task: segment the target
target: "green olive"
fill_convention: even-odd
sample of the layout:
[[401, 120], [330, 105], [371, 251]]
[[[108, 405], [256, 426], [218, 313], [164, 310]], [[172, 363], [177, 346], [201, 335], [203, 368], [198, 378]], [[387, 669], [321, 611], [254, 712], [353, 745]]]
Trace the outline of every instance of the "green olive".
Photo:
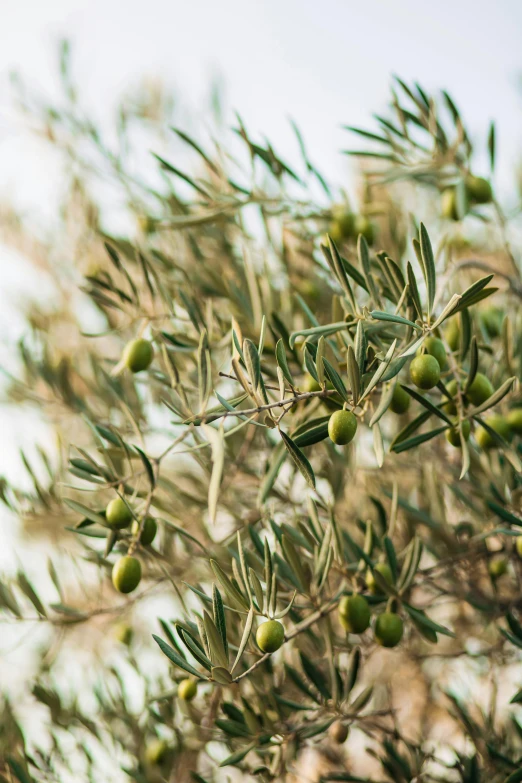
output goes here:
[[488, 569], [490, 577], [494, 580], [498, 579], [506, 574], [508, 566], [507, 560], [502, 557], [498, 557], [493, 559], [489, 561]]
[[313, 392], [320, 391], [322, 387], [317, 380], [310, 375], [306, 375], [303, 384], [303, 391], [308, 392]]
[[421, 355], [424, 353], [435, 357], [439, 364], [441, 371], [445, 368], [447, 361], [446, 351], [442, 340], [431, 335], [430, 337], [426, 338], [422, 346], [417, 350], [417, 355]]
[[122, 622], [115, 627], [114, 634], [117, 641], [126, 646], [130, 645], [132, 641], [134, 633], [132, 627], [126, 623]]
[[409, 409], [411, 401], [410, 395], [403, 389], [399, 383], [396, 383], [392, 396], [389, 408], [393, 413], [400, 414], [404, 414]]
[[125, 365], [131, 372], [136, 373], [140, 372], [148, 368], [153, 359], [154, 353], [153, 347], [151, 342], [145, 339], [136, 339], [127, 344], [123, 353], [123, 361]]
[[282, 624], [275, 620], [270, 620], [262, 623], [258, 628], [256, 634], [256, 642], [263, 653], [272, 653], [278, 650], [282, 645], [284, 641], [284, 628]]
[[399, 615], [391, 612], [386, 612], [377, 616], [374, 631], [376, 641], [381, 645], [388, 648], [395, 647], [401, 640], [403, 633], [403, 621]]
[[339, 613], [340, 621], [344, 629], [350, 633], [357, 634], [363, 633], [369, 626], [370, 622], [370, 610], [368, 602], [362, 595], [356, 594], [349, 596], [343, 596], [339, 605]]
[[[510, 439], [511, 431], [508, 422], [505, 417], [499, 414], [493, 414], [484, 420], [486, 425], [487, 425], [502, 438], [507, 441]], [[476, 433], [476, 440], [478, 445], [484, 450], [495, 448], [497, 445], [495, 441], [488, 431], [484, 427], [479, 427]]]
[[354, 234], [356, 238], [361, 234], [366, 240], [369, 245], [372, 245], [375, 239], [375, 227], [367, 217], [363, 215], [357, 215], [355, 219], [354, 228]]
[[[143, 528], [140, 537], [140, 543], [144, 546], [150, 545], [154, 539], [157, 531], [157, 523], [151, 516], [147, 516], [143, 524]], [[132, 526], [132, 535], [137, 536], [139, 529], [139, 522], [135, 520]]]
[[355, 435], [357, 430], [357, 419], [352, 412], [345, 410], [340, 410], [333, 413], [329, 419], [328, 428], [328, 434], [332, 441], [337, 445], [345, 445], [351, 442]]
[[458, 351], [460, 344], [460, 326], [459, 321], [456, 317], [450, 320], [450, 321], [445, 331], [445, 338], [449, 346], [452, 351]]
[[479, 204], [483, 204], [491, 202], [493, 197], [493, 192], [490, 182], [484, 178], [475, 176], [470, 174], [465, 178], [466, 191], [471, 201]]
[[493, 395], [494, 389], [489, 379], [483, 374], [478, 371], [472, 383], [465, 394], [474, 406], [479, 406]]
[[516, 538], [516, 542], [515, 545], [518, 556], [522, 559], [522, 535], [521, 535]]
[[[451, 415], [457, 415], [457, 406], [455, 402], [449, 399], [442, 407], [445, 412]], [[457, 393], [458, 385], [456, 380], [452, 379], [447, 385], [446, 383], [446, 389], [453, 399]], [[446, 399], [446, 397], [443, 398]]]
[[147, 763], [154, 765], [160, 765], [165, 759], [169, 750], [169, 744], [163, 739], [155, 738], [148, 743], [145, 750], [145, 759]]
[[[393, 585], [393, 575], [390, 567], [387, 563], [383, 562], [378, 564], [374, 567], [374, 571], [377, 571], [389, 585]], [[379, 586], [371, 569], [368, 569], [365, 578], [368, 589], [371, 594], [381, 594], [382, 592], [380, 586]]]
[[331, 725], [328, 730], [328, 734], [331, 740], [338, 744], [343, 744], [346, 740], [348, 736], [349, 731], [347, 726], [339, 720], [335, 720]]
[[115, 588], [118, 592], [126, 594], [131, 592], [136, 589], [140, 582], [142, 573], [140, 561], [136, 558], [132, 556], [127, 555], [119, 558], [114, 565], [112, 571], [112, 581]]
[[[447, 441], [453, 446], [457, 448], [461, 448], [461, 443], [459, 426], [457, 425], [447, 430], [445, 434]], [[469, 420], [465, 419], [462, 422], [462, 432], [463, 436], [466, 441], [469, 439], [471, 427]]]
[[504, 312], [500, 307], [490, 306], [483, 309], [480, 317], [483, 325], [487, 333], [490, 338], [495, 338], [499, 336], [501, 331]]
[[444, 218], [450, 220], [459, 221], [459, 215], [457, 209], [457, 205], [456, 192], [454, 186], [446, 189], [442, 192], [441, 199], [441, 211]]
[[105, 515], [106, 521], [109, 527], [113, 529], [122, 529], [128, 527], [133, 518], [132, 513], [130, 509], [123, 499], [117, 497], [110, 501], [106, 508]]
[[410, 365], [410, 376], [413, 383], [419, 388], [424, 390], [428, 390], [436, 386], [440, 379], [440, 367], [439, 363], [435, 357], [428, 354], [424, 354], [413, 359]]
[[197, 693], [197, 689], [198, 685], [196, 680], [188, 678], [181, 680], [178, 685], [178, 689], [177, 693], [179, 698], [185, 701], [192, 701], [195, 697]]
[[506, 420], [512, 432], [518, 435], [522, 435], [522, 408], [514, 408], [509, 411], [506, 417]]

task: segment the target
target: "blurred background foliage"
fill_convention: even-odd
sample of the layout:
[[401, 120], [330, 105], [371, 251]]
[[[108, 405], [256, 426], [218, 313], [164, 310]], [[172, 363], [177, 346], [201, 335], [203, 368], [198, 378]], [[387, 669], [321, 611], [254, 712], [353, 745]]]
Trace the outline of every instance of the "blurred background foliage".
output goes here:
[[[321, 175], [297, 126], [295, 160], [281, 160], [275, 142], [252, 135], [238, 115], [231, 130], [223, 125], [217, 93], [209, 109], [212, 125], [193, 138], [178, 122], [175, 100], [152, 82], [122, 100], [111, 135], [104, 134], [81, 110], [65, 44], [61, 51], [62, 100], [52, 107], [17, 80], [18, 107], [63, 158], [68, 180], [57, 234], [37, 236], [8, 203], [0, 208], [1, 239], [29, 259], [49, 290], [25, 303], [26, 329], [5, 389], [11, 406], [39, 412], [51, 435], [36, 457], [22, 457], [32, 485], [0, 481], [1, 501], [24, 524], [37, 568], [26, 568], [25, 553], [0, 584], [0, 618], [9, 644], [31, 649], [31, 663], [18, 682], [1, 684], [0, 779], [20, 781], [86, 779], [157, 781], [284, 780], [443, 781], [521, 781], [522, 733], [519, 708], [521, 565], [518, 531], [522, 524], [520, 390], [522, 352], [519, 206], [506, 213], [494, 196], [495, 125], [484, 142], [490, 169], [477, 173], [471, 136], [452, 97], [394, 80], [389, 108], [368, 129], [346, 127], [346, 148], [359, 166], [357, 199]], [[405, 636], [396, 650], [377, 644], [375, 630], [349, 634], [337, 610], [340, 598], [364, 592], [373, 611], [401, 612]], [[442, 378], [427, 394], [409, 382], [408, 365], [431, 331], [444, 343]], [[143, 579], [127, 598], [114, 589], [109, 578], [116, 558], [128, 552], [141, 560]], [[286, 642], [272, 659], [253, 642], [259, 617], [283, 614]], [[329, 417], [345, 403], [357, 413], [357, 436], [343, 449], [327, 438]], [[132, 374], [121, 359], [125, 346], [137, 338], [153, 342], [155, 358], [145, 372]], [[117, 494], [127, 499], [139, 529], [109, 530], [104, 508]], [[489, 378], [493, 390], [482, 401], [466, 396], [478, 371]], [[178, 688], [195, 669], [200, 681], [193, 701]], [[150, 545], [138, 539], [150, 513], [159, 528]], [[513, 426], [500, 428], [482, 416], [491, 407]], [[404, 384], [403, 413], [390, 404], [397, 383]], [[112, 231], [111, 209], [123, 217], [129, 231]], [[457, 449], [443, 436], [453, 424]], [[391, 580], [379, 575], [378, 564], [389, 568]], [[150, 634], [161, 637], [165, 658]], [[468, 443], [464, 421], [474, 428]]]

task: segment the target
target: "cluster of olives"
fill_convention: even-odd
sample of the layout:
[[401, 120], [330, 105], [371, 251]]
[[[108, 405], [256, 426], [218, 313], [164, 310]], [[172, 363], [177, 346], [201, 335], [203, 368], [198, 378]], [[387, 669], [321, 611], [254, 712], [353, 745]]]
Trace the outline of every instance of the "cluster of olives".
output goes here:
[[338, 205], [332, 208], [332, 219], [329, 225], [328, 233], [337, 245], [346, 240], [356, 240], [361, 234], [371, 246], [375, 238], [375, 227], [367, 217], [361, 214], [354, 214], [344, 205]]
[[[140, 561], [135, 556], [127, 555], [119, 558], [113, 566], [112, 575], [112, 581], [115, 589], [122, 593], [129, 593], [136, 589], [140, 582], [142, 573]], [[137, 536], [139, 532], [139, 522], [133, 519], [131, 509], [122, 498], [118, 497], [109, 502], [106, 508], [105, 517], [108, 527], [114, 530], [121, 530], [127, 528], [132, 523], [131, 531], [133, 536]], [[157, 531], [157, 523], [152, 517], [148, 516], [144, 519], [142, 531], [139, 537], [140, 544], [147, 546], [153, 542]]]
[[[469, 174], [466, 176], [464, 184], [464, 202], [462, 206], [465, 215], [470, 205], [479, 204], [485, 204], [491, 202], [493, 198], [492, 188], [490, 182], [486, 179]], [[445, 218], [458, 221], [460, 217], [457, 205], [457, 192], [455, 187], [449, 187], [442, 192], [441, 203], [442, 213]]]
[[[370, 625], [371, 616], [369, 603], [363, 595], [355, 593], [350, 596], [343, 596], [339, 605], [339, 619], [344, 629], [350, 633], [360, 634], [367, 630]], [[374, 627], [374, 636], [377, 643], [386, 648], [392, 648], [398, 645], [403, 635], [403, 621], [398, 613], [390, 611], [386, 611], [376, 616]], [[390, 569], [385, 563], [376, 565], [376, 569], [391, 584], [392, 577]], [[377, 586], [374, 579], [370, 588], [368, 576], [367, 581], [370, 592], [377, 592]]]

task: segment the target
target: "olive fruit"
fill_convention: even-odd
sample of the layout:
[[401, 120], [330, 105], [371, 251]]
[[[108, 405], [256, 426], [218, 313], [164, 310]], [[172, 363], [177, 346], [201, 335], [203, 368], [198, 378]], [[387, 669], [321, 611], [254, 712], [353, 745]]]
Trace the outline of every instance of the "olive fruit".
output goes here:
[[303, 387], [304, 392], [315, 392], [321, 390], [321, 386], [317, 380], [310, 375], [307, 375], [304, 380]]
[[388, 648], [395, 647], [401, 640], [403, 633], [403, 622], [401, 618], [398, 614], [390, 612], [386, 612], [377, 616], [374, 629], [375, 637], [376, 641], [381, 645]]
[[516, 538], [516, 542], [515, 545], [517, 553], [520, 558], [522, 558], [522, 535]]
[[440, 379], [440, 367], [439, 363], [435, 357], [428, 354], [424, 354], [413, 359], [410, 365], [410, 376], [413, 383], [419, 388], [424, 390], [428, 390], [436, 386]]
[[444, 333], [447, 342], [451, 350], [454, 351], [458, 350], [460, 345], [460, 325], [458, 320], [454, 318], [450, 322]]
[[145, 750], [145, 758], [146, 762], [152, 765], [159, 765], [164, 761], [168, 753], [169, 749], [167, 742], [163, 739], [155, 738], [148, 743]]
[[[511, 432], [509, 425], [505, 417], [499, 414], [493, 414], [484, 420], [486, 425], [487, 425], [505, 440], [509, 440]], [[476, 434], [476, 440], [478, 445], [483, 449], [488, 449], [496, 447], [496, 443], [494, 439], [486, 429], [482, 427], [479, 427]]]
[[501, 577], [506, 574], [508, 566], [507, 560], [502, 557], [498, 557], [490, 560], [488, 567], [488, 571], [491, 578], [495, 580]]
[[119, 558], [114, 565], [112, 571], [112, 581], [116, 590], [121, 593], [129, 593], [136, 589], [141, 579], [141, 565], [139, 560], [132, 556], [127, 555]]
[[473, 381], [467, 391], [466, 395], [473, 405], [478, 406], [487, 400], [493, 394], [494, 389], [489, 379], [484, 374], [477, 372]]
[[[445, 435], [448, 442], [453, 446], [457, 448], [461, 448], [461, 443], [459, 426], [457, 425], [446, 431]], [[469, 439], [471, 427], [469, 420], [464, 419], [462, 422], [462, 432], [463, 436], [466, 441]]]
[[106, 521], [109, 527], [120, 530], [127, 527], [133, 519], [130, 509], [123, 499], [117, 497], [109, 502], [106, 508], [105, 515]]
[[[155, 537], [157, 530], [157, 523], [151, 516], [147, 516], [143, 524], [143, 528], [139, 540], [142, 545], [147, 546], [151, 544]], [[139, 522], [135, 520], [132, 526], [132, 535], [137, 536], [139, 529]]]
[[115, 627], [114, 634], [117, 641], [126, 646], [128, 646], [131, 644], [133, 636], [133, 630], [131, 626], [126, 623], [122, 622]]
[[522, 435], [522, 408], [515, 408], [510, 410], [506, 416], [506, 420], [510, 428], [510, 430], [518, 435]]
[[334, 206], [332, 210], [333, 218], [329, 225], [328, 233], [329, 233], [334, 242], [339, 243], [346, 239], [350, 238], [354, 236], [354, 223], [355, 219], [353, 213], [348, 210], [345, 204], [341, 204]]
[[354, 437], [357, 430], [357, 420], [355, 416], [352, 412], [345, 410], [340, 410], [333, 413], [330, 418], [328, 424], [328, 432], [329, 436], [334, 443], [338, 445], [347, 445]]
[[355, 237], [358, 237], [360, 233], [366, 240], [369, 245], [373, 244], [375, 237], [375, 230], [374, 226], [366, 216], [362, 215], [357, 215], [355, 219], [354, 226], [354, 233]]
[[489, 306], [482, 311], [481, 316], [482, 323], [489, 337], [494, 338], [499, 336], [501, 330], [503, 317], [503, 311], [499, 307]]
[[431, 336], [426, 338], [421, 348], [417, 351], [417, 355], [422, 355], [426, 353], [436, 358], [439, 364], [441, 370], [445, 368], [447, 361], [446, 352], [443, 341], [435, 336]]
[[389, 408], [393, 413], [402, 414], [408, 410], [411, 402], [411, 396], [397, 383], [394, 388]]
[[346, 740], [348, 736], [348, 727], [343, 723], [339, 720], [335, 720], [331, 725], [328, 730], [328, 734], [331, 740], [338, 744], [343, 744]]
[[470, 200], [478, 204], [483, 204], [491, 202], [493, 195], [492, 188], [490, 182], [484, 178], [475, 176], [470, 174], [465, 179], [466, 190]]
[[349, 596], [343, 596], [339, 605], [339, 615], [340, 621], [344, 629], [350, 633], [359, 634], [364, 632], [368, 627], [370, 623], [370, 609], [367, 601], [362, 595], [356, 594]]
[[123, 354], [123, 361], [125, 365], [131, 372], [136, 373], [140, 372], [148, 368], [153, 359], [154, 353], [153, 347], [151, 342], [145, 339], [140, 338], [132, 341], [126, 345]]
[[[451, 415], [456, 415], [457, 411], [456, 403], [452, 400], [449, 400], [443, 404], [443, 410], [447, 413]], [[453, 399], [457, 392], [458, 386], [457, 382], [454, 378], [446, 385], [446, 389]], [[446, 399], [446, 397], [443, 398]]]
[[[393, 575], [390, 567], [387, 563], [383, 562], [377, 564], [373, 570], [378, 572], [388, 584], [393, 585]], [[368, 589], [371, 594], [378, 594], [382, 592], [371, 569], [368, 569], [365, 578]]]
[[441, 210], [444, 218], [456, 221], [459, 220], [459, 215], [457, 209], [457, 205], [456, 192], [454, 186], [446, 189], [442, 192], [441, 199]]
[[284, 639], [284, 628], [282, 624], [275, 620], [270, 620], [262, 623], [258, 628], [256, 634], [256, 641], [260, 649], [265, 653], [272, 653], [276, 651], [282, 646]]
[[193, 700], [197, 693], [197, 681], [193, 679], [187, 678], [181, 681], [178, 685], [178, 697], [185, 701], [189, 701]]

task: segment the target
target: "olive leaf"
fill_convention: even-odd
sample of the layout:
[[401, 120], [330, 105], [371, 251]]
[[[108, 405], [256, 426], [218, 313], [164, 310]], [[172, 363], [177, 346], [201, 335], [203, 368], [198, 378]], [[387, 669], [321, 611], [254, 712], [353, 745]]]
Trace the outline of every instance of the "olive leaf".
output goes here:
[[176, 665], [180, 668], [199, 679], [202, 679], [201, 674], [183, 658], [171, 647], [167, 644], [159, 637], [153, 634], [152, 637], [158, 645], [163, 653]]
[[245, 650], [249, 639], [252, 627], [254, 614], [254, 610], [252, 606], [248, 613], [243, 632], [236, 657], [234, 662], [230, 670], [231, 675], [240, 661]]
[[312, 468], [308, 460], [301, 450], [287, 434], [280, 430], [280, 434], [285, 446], [297, 467], [309, 486], [313, 489], [315, 489], [315, 476]]
[[208, 491], [208, 507], [209, 519], [212, 524], [216, 521], [217, 509], [220, 487], [222, 479], [225, 457], [225, 449], [223, 425], [217, 430], [209, 425], [202, 424], [201, 427], [211, 446], [212, 460], [212, 471]]

